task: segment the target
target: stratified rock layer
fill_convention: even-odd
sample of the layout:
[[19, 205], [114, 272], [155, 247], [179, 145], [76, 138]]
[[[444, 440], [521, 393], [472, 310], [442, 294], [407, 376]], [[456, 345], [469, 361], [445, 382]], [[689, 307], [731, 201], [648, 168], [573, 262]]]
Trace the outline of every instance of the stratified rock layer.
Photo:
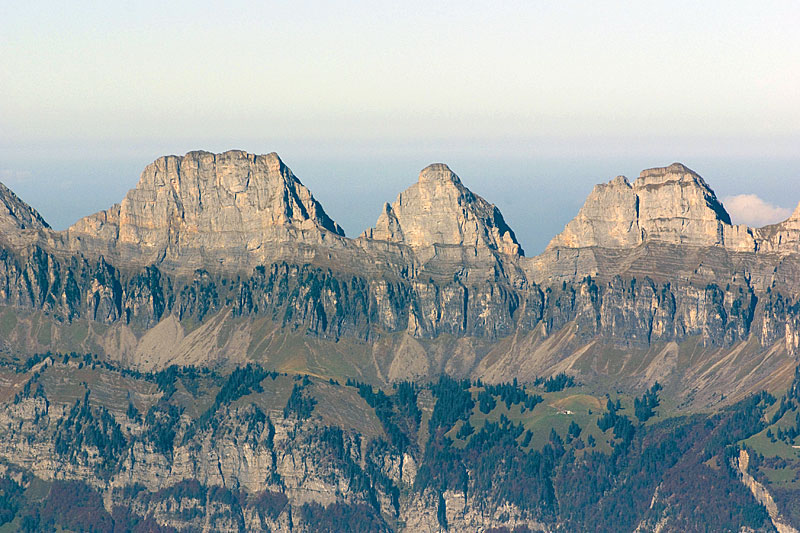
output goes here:
[[[582, 530], [595, 525], [591, 512], [584, 522], [557, 522], [556, 514], [535, 512], [548, 501], [561, 513], [571, 499], [547, 484], [528, 494], [534, 508], [486, 498], [487, 488], [507, 494], [505, 487], [535, 487], [536, 479], [558, 483], [587, 473], [586, 454], [555, 463], [546, 457], [584, 440], [553, 438], [539, 461], [528, 433], [524, 455], [509, 455], [519, 434], [479, 441], [482, 448], [464, 448], [465, 455], [479, 460], [453, 487], [432, 478], [431, 469], [459, 471], [437, 446], [462, 430], [432, 427], [442, 402], [453, 404], [444, 374], [490, 383], [534, 380], [564, 372], [583, 384], [580, 394], [545, 402], [538, 412], [569, 416], [565, 401], [581, 404], [610, 390], [639, 394], [657, 381], [671, 411], [717, 410], [761, 390], [779, 391], [792, 381], [800, 352], [800, 208], [788, 221], [756, 230], [734, 225], [712, 191], [698, 175], [679, 164], [646, 171], [632, 185], [622, 176], [596, 188], [579, 214], [540, 257], [526, 259], [497, 208], [470, 192], [445, 165], [433, 165], [382, 214], [375, 228], [350, 241], [276, 155], [194, 153], [157, 159], [120, 205], [84, 219], [65, 232], [52, 232], [35, 212], [2, 186], [0, 191], [0, 361], [12, 363], [0, 372], [5, 403], [0, 406], [0, 474], [21, 467], [46, 480], [82, 479], [102, 494], [106, 509], [123, 507], [185, 529], [209, 531], [315, 531], [303, 505], [347, 503], [376, 511], [403, 530], [483, 531], [496, 526]], [[640, 521], [640, 530], [677, 514], [665, 482], [653, 480], [652, 487], [636, 497], [657, 510]], [[395, 404], [362, 383], [386, 387], [407, 380], [436, 383]], [[195, 367], [226, 370], [252, 362], [289, 375], [257, 376], [252, 367], [220, 385], [220, 376]], [[731, 418], [709, 417], [704, 430], [715, 439], [735, 424], [754, 417], [727, 410]], [[706, 444], [672, 452], [674, 457], [698, 454], [690, 469], [709, 464]], [[611, 458], [662, 456], [657, 432], [652, 447], [631, 446], [632, 453]], [[660, 465], [682, 480], [683, 471], [671, 462]], [[617, 427], [604, 433], [616, 449]], [[601, 429], [599, 418], [582, 429]], [[493, 455], [513, 460], [482, 462]], [[484, 454], [486, 441], [500, 446]], [[564, 468], [576, 457], [577, 471]], [[617, 508], [598, 500], [597, 509]]]
[[753, 230], [758, 240], [758, 251], [782, 254], [790, 253], [800, 250], [800, 204], [786, 221]]
[[4, 184], [0, 183], [0, 228], [4, 233], [13, 229], [25, 230], [23, 229], [36, 229], [49, 228], [49, 226], [40, 215], [37, 211], [32, 208], [20, 199], [9, 189]]
[[28, 246], [37, 240], [39, 231], [50, 228], [39, 213], [23, 201], [2, 183], [0, 183], [0, 245], [4, 243], [8, 246], [15, 248]]
[[119, 205], [80, 220], [66, 232], [68, 245], [73, 251], [110, 253], [126, 263], [143, 264], [165, 261], [201, 266], [215, 263], [236, 265], [269, 259], [274, 244], [318, 244], [327, 239], [335, 240], [345, 234], [276, 154], [255, 155], [240, 151], [220, 153], [191, 152], [182, 157], [172, 156], [162, 157], [146, 167], [137, 185]]
[[[733, 397], [773, 378], [800, 352], [800, 306], [796, 305], [800, 280], [800, 211], [782, 224], [755, 230], [733, 224], [711, 189], [698, 175], [680, 164], [644, 171], [632, 185], [623, 176], [595, 188], [579, 214], [540, 257], [526, 258], [497, 208], [468, 190], [446, 165], [432, 165], [382, 214], [376, 226], [357, 239], [349, 240], [275, 154], [260, 156], [235, 151], [217, 155], [201, 152], [163, 158], [148, 166], [136, 188], [117, 206], [86, 218], [65, 232], [54, 232], [40, 224], [29, 230], [20, 220], [36, 220], [17, 198], [10, 223], [16, 244], [0, 246], [0, 313], [23, 318], [8, 321], [0, 346], [5, 352], [91, 351], [148, 371], [173, 364], [225, 365], [253, 359], [286, 371], [345, 372], [379, 384], [408, 379], [436, 379], [441, 372], [490, 380], [530, 379], [557, 371], [570, 371], [590, 381], [609, 373], [608, 348], [624, 347], [627, 358], [647, 358], [667, 344], [699, 343], [709, 359], [719, 362], [738, 349], [738, 366], [751, 365], [752, 373], [744, 380], [717, 366], [712, 377], [673, 360], [637, 365], [608, 378], [620, 386], [642, 383], [654, 375], [677, 395], [695, 387], [691, 402], [705, 406], [721, 386]], [[102, 325], [77, 335], [68, 325], [79, 322]], [[39, 319], [54, 322], [44, 329]]]
[[578, 214], [566, 227], [564, 231], [553, 239], [547, 248], [583, 248], [587, 247], [632, 248], [646, 241], [695, 246], [721, 246], [738, 251], [755, 251], [755, 240], [747, 227], [731, 225], [730, 217], [713, 192], [698, 174], [678, 162], [667, 167], [644, 170], [632, 185], [623, 175], [595, 187]]
[[414, 248], [430, 247], [437, 244], [474, 247], [480, 249], [488, 249], [512, 256], [522, 255], [523, 251], [510, 227], [506, 223], [497, 207], [467, 189], [456, 174], [443, 164], [432, 164], [421, 171], [418, 182], [399, 194], [393, 205], [385, 204], [376, 226], [365, 231], [362, 237], [404, 244]]

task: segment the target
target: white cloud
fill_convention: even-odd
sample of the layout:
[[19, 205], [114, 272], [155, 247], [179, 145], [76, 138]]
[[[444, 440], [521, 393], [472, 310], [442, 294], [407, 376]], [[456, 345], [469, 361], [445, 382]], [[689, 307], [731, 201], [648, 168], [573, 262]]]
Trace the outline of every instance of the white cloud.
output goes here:
[[767, 202], [754, 194], [739, 194], [741, 195], [729, 196], [723, 199], [724, 205], [731, 216], [733, 224], [745, 224], [752, 227], [759, 227], [780, 222], [788, 218], [792, 214], [792, 210], [788, 208], [777, 206]]

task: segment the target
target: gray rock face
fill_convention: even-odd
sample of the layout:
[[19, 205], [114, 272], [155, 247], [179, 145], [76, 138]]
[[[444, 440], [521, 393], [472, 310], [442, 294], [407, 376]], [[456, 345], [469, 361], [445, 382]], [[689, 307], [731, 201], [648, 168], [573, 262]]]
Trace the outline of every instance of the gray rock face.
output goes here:
[[456, 175], [445, 164], [432, 164], [421, 171], [418, 182], [399, 194], [393, 205], [385, 204], [376, 226], [365, 231], [362, 237], [404, 244], [414, 248], [424, 248], [438, 244], [473, 247], [480, 249], [488, 249], [512, 256], [523, 255], [523, 251], [497, 207], [467, 189]]
[[700, 176], [680, 163], [675, 163], [667, 167], [644, 170], [632, 186], [623, 175], [595, 187], [578, 214], [549, 245], [549, 249], [560, 247], [569, 248], [599, 247], [612, 248], [633, 248], [647, 241], [696, 246], [722, 246], [737, 251], [754, 251], [757, 245], [749, 229], [743, 226], [733, 226], [728, 214], [713, 192]]
[[74, 251], [117, 255], [122, 262], [142, 265], [162, 261], [202, 265], [212, 263], [259, 263], [271, 257], [270, 248], [279, 243], [319, 244], [323, 241], [342, 237], [344, 233], [275, 153], [259, 156], [239, 151], [221, 153], [191, 152], [182, 157], [170, 156], [160, 158], [145, 169], [136, 187], [128, 193], [123, 201], [109, 209], [80, 220], [66, 232], [67, 246]]
[[795, 252], [800, 250], [800, 205], [798, 205], [794, 212], [786, 221], [754, 230], [758, 243], [758, 249], [762, 252], [783, 254]]
[[11, 228], [24, 229], [38, 229], [49, 228], [49, 226], [37, 211], [21, 200], [8, 188], [4, 184], [0, 183], [0, 227], [5, 231]]
[[[98, 372], [100, 385], [85, 402], [76, 404], [48, 389], [50, 401], [39, 395], [20, 393], [16, 402], [0, 404], [0, 475], [27, 471], [44, 480], [80, 480], [100, 492], [108, 511], [118, 504], [180, 530], [211, 532], [318, 532], [302, 510], [304, 503], [364, 505], [378, 506], [378, 511], [401, 522], [398, 531], [438, 531], [436, 491], [414, 489], [417, 467], [416, 458], [393, 447], [368, 442], [383, 436], [378, 419], [360, 397], [351, 398], [361, 415], [359, 428], [333, 429], [319, 414], [304, 422], [282, 411], [288, 395], [269, 378], [267, 398], [280, 398], [282, 404], [265, 406], [259, 398], [242, 406], [225, 407], [215, 414], [212, 425], [198, 428], [189, 416], [180, 416], [171, 425], [174, 439], [167, 448], [154, 444], [146, 417], [129, 418], [124, 405], [103, 404], [94, 397], [113, 398], [114, 394], [104, 396], [103, 372]], [[445, 495], [451, 531], [478, 531], [509, 524], [545, 527], [513, 503], [466, 499], [463, 492], [450, 490]], [[101, 449], [93, 442], [81, 442], [66, 430], [77, 417], [84, 426], [116, 429], [119, 437], [131, 443], [124, 451]], [[161, 392], [140, 382], [127, 381], [129, 397], [143, 410], [165, 416], [164, 406], [155, 405]], [[67, 376], [77, 369], [50, 359], [38, 366], [45, 378]], [[242, 495], [241, 500], [218, 495]], [[352, 429], [370, 432], [365, 435], [353, 433]], [[371, 477], [383, 480], [380, 484], [371, 482]], [[94, 421], [102, 416], [105, 424]]]
[[[227, 367], [255, 361], [270, 369], [386, 385], [403, 380], [435, 380], [443, 373], [490, 382], [520, 380], [566, 372], [588, 385], [638, 391], [657, 380], [680, 409], [712, 409], [761, 389], [777, 390], [791, 380], [800, 352], [800, 260], [800, 209], [784, 223], [753, 230], [733, 225], [712, 191], [699, 176], [680, 165], [646, 171], [631, 185], [623, 176], [595, 188], [579, 214], [541, 257], [526, 259], [497, 208], [470, 192], [445, 165], [429, 166], [361, 238], [350, 241], [276, 155], [194, 153], [160, 159], [146, 169], [138, 186], [118, 206], [84, 219], [65, 232], [52, 232], [35, 212], [2, 187], [0, 255], [0, 352], [18, 354], [84, 351], [144, 371], [175, 365]], [[103, 473], [101, 450], [88, 445], [66, 462], [52, 438], [78, 405], [72, 396], [51, 404], [33, 393], [0, 409], [0, 454], [6, 463], [29, 469], [44, 479], [86, 479], [103, 494], [107, 506], [129, 502], [119, 490], [139, 483], [151, 491], [168, 490], [183, 479], [258, 494], [285, 490], [289, 502], [272, 515], [250, 507], [238, 519], [219, 502], [166, 493], [154, 509], [143, 495], [133, 497], [134, 510], [151, 513], [164, 523], [203, 531], [308, 531], [298, 510], [305, 502], [366, 502], [363, 486], [377, 486], [377, 505], [411, 530], [438, 530], [440, 508], [453, 531], [476, 531], [503, 524], [537, 525], [535, 518], [514, 506], [494, 507], [461, 491], [411, 492], [419, 469], [413, 458], [386, 450], [368, 454], [360, 440], [346, 436], [335, 454], [282, 409], [296, 381], [285, 375], [284, 397], [264, 397], [262, 415], [239, 404], [219, 413], [218, 422], [189, 436], [189, 420], [176, 414], [177, 439], [171, 452], [159, 451], [141, 422], [124, 414], [127, 398], [112, 413], [127, 435], [144, 437], [125, 450], [124, 466], [110, 478]], [[56, 358], [34, 369], [61, 390], [75, 363]], [[353, 472], [379, 472], [402, 490], [399, 502], [376, 484], [354, 484]], [[128, 387], [142, 414], [157, 404], [156, 383]], [[22, 388], [11, 370], [4, 377], [16, 391]], [[322, 378], [317, 386], [330, 388], [321, 399], [339, 386]], [[95, 398], [110, 398], [102, 385]], [[354, 396], [337, 405], [361, 402]], [[58, 372], [49, 379], [42, 367]]]
[[49, 226], [37, 211], [21, 200], [8, 188], [0, 182], [0, 244], [4, 241], [12, 246], [17, 246], [29, 244], [37, 238], [38, 231], [49, 228]]
[[[22, 352], [88, 350], [146, 370], [179, 364], [236, 364], [245, 357], [269, 363], [279, 346], [297, 346], [299, 339], [324, 361], [329, 347], [343, 340], [367, 344], [346, 353], [352, 367], [380, 384], [407, 378], [434, 378], [442, 372], [499, 380], [531, 378], [562, 369], [562, 359], [595, 343], [646, 350], [659, 343], [681, 343], [694, 339], [717, 356], [754, 337], [760, 346], [747, 352], [754, 359], [765, 349], [779, 349], [776, 366], [800, 353], [800, 313], [796, 310], [800, 265], [794, 258], [800, 242], [800, 212], [780, 225], [755, 230], [733, 225], [705, 181], [681, 165], [645, 171], [633, 185], [622, 176], [595, 188], [583, 209], [541, 257], [523, 258], [513, 235], [494, 206], [470, 192], [445, 165], [433, 165], [385, 211], [375, 227], [356, 240], [346, 239], [320, 206], [275, 155], [255, 156], [240, 151], [217, 155], [194, 151], [183, 158], [162, 158], [146, 169], [139, 184], [118, 206], [85, 219], [66, 232], [15, 229], [30, 240], [24, 247], [0, 246], [0, 303], [12, 314], [41, 310], [55, 322], [51, 340], [44, 342], [23, 322], [2, 339], [8, 348]], [[102, 325], [72, 344], [65, 325], [76, 321]], [[545, 350], [537, 344], [572, 329], [570, 341]], [[703, 379], [702, 387], [713, 387], [714, 379]], [[736, 390], [749, 385], [724, 382]]]

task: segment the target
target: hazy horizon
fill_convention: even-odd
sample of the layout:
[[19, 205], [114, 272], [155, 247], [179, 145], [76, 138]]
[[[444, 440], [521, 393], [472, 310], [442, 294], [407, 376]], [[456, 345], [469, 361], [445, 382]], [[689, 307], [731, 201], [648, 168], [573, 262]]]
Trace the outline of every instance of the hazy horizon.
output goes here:
[[584, 2], [436, 3], [352, 2], [335, 6], [319, 2], [272, 4], [186, 2], [113, 5], [44, 2], [8, 5], [0, 26], [0, 88], [0, 178], [58, 229], [121, 200], [146, 164], [160, 156], [202, 149], [216, 152], [237, 148], [257, 153], [276, 151], [352, 237], [374, 223], [384, 202], [391, 202], [430, 162], [446, 162], [473, 191], [498, 205], [529, 255], [537, 254], [577, 211], [593, 185], [622, 173], [634, 179], [642, 169], [680, 161], [701, 173], [739, 222], [759, 225], [787, 214], [800, 202], [800, 154], [800, 106], [796, 105], [800, 76], [800, 36], [794, 26], [800, 15], [800, 6], [788, 1], [761, 3], [712, 1], [699, 4], [691, 2], [620, 3], [610, 6]]

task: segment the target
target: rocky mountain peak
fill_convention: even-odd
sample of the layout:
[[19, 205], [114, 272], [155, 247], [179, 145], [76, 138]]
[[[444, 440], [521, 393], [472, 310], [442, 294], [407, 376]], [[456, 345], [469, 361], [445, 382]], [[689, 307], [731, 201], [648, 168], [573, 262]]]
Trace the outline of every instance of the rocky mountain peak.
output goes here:
[[0, 231], [5, 233], [13, 230], [38, 229], [50, 228], [49, 226], [37, 211], [24, 202], [12, 191], [2, 183], [0, 183]]
[[756, 245], [747, 227], [732, 226], [730, 216], [701, 176], [681, 163], [674, 163], [669, 166], [644, 170], [632, 185], [622, 176], [595, 187], [578, 214], [550, 244], [549, 248], [561, 247], [576, 248], [599, 246], [609, 248], [629, 248], [650, 241], [699, 246], [725, 245], [742, 251], [753, 250]]
[[800, 202], [796, 207], [792, 214], [789, 218], [788, 220], [796, 221], [800, 221]]
[[426, 167], [420, 172], [418, 180], [420, 182], [451, 182], [457, 185], [461, 185], [461, 182], [459, 178], [446, 164], [440, 163], [435, 163]]
[[667, 167], [643, 170], [633, 185], [643, 202], [653, 201], [654, 205], [645, 205], [645, 209], [651, 207], [662, 217], [693, 218], [711, 221], [717, 221], [730, 225], [731, 220], [729, 215], [713, 191], [699, 174], [680, 163], [674, 163]]
[[797, 253], [800, 249], [800, 203], [789, 218], [779, 223], [765, 226], [754, 230], [758, 243], [758, 249], [763, 252], [788, 253]]
[[461, 246], [492, 250], [511, 255], [522, 255], [523, 251], [510, 227], [506, 223], [499, 209], [465, 187], [459, 178], [446, 164], [431, 164], [420, 172], [418, 182], [399, 194], [393, 205], [385, 204], [375, 227], [367, 230], [362, 234], [364, 238], [402, 243], [414, 248], [430, 247], [436, 244]]
[[256, 155], [236, 149], [219, 154], [200, 151], [190, 152], [183, 156], [167, 156], [159, 158], [145, 168], [135, 188], [128, 192], [123, 201], [110, 209], [82, 219], [67, 231], [68, 239], [79, 249], [88, 241], [100, 242], [100, 249], [132, 247], [155, 251], [163, 256], [178, 260], [186, 254], [203, 254], [226, 251], [232, 256], [254, 252], [258, 255], [265, 253], [265, 243], [288, 242], [318, 242], [328, 233], [343, 237], [343, 231], [325, 212], [321, 205], [276, 154]]
[[666, 167], [655, 167], [641, 171], [639, 178], [643, 180], [651, 179], [655, 181], [665, 181], [669, 179], [683, 179], [689, 177], [692, 179], [700, 179], [702, 182], [702, 178], [695, 172], [681, 163], [675, 162]]
[[609, 184], [614, 187], [619, 187], [630, 188], [632, 187], [627, 177], [623, 175], [619, 175], [610, 181]]
[[227, 229], [218, 226], [225, 223], [229, 211], [239, 212], [243, 220], [259, 219], [268, 225], [283, 225], [294, 224], [306, 227], [315, 226], [343, 236], [342, 230], [325, 212], [309, 191], [274, 152], [266, 155], [255, 155], [242, 151], [232, 150], [220, 154], [198, 151], [187, 153], [184, 157], [168, 156], [160, 158], [145, 169], [136, 188], [128, 193], [122, 205], [134, 209], [147, 202], [162, 200], [183, 212], [208, 220], [218, 229]]
[[642, 170], [639, 176], [635, 181], [633, 186], [640, 189], [675, 185], [680, 185], [684, 187], [696, 187], [712, 195], [715, 194], [701, 176], [681, 163], [676, 162], [666, 167], [658, 167]]

